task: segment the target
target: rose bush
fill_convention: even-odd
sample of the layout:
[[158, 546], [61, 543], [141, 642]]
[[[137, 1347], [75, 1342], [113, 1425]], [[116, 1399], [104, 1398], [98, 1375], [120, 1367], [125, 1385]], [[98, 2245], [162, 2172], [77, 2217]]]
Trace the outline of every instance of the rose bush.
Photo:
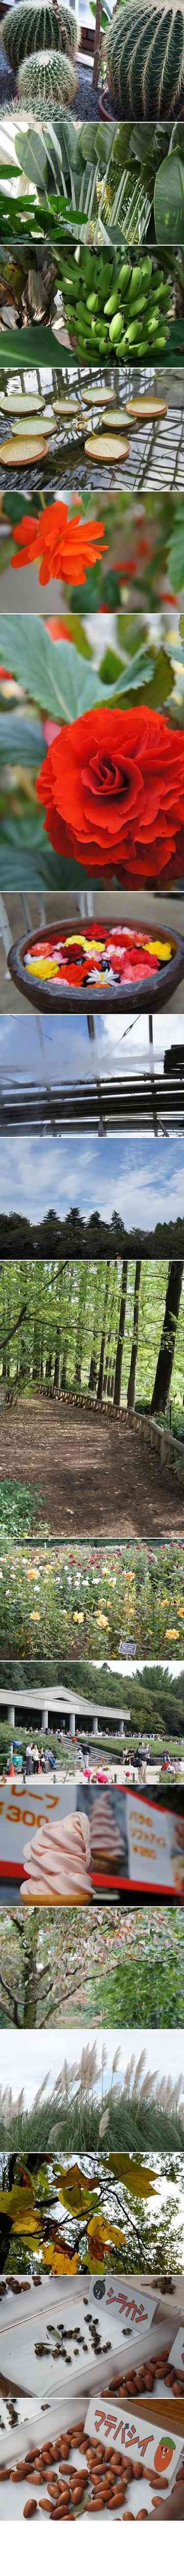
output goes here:
[[113, 868], [131, 882], [158, 880], [172, 859], [172, 874], [177, 866], [176, 839], [184, 824], [184, 734], [170, 727], [166, 717], [143, 705], [126, 712], [108, 705], [91, 709], [71, 724], [68, 739], [68, 726], [64, 725], [50, 747], [37, 781], [37, 794], [45, 809], [45, 827], [56, 853], [68, 860], [80, 861], [93, 874], [100, 869], [110, 878]]

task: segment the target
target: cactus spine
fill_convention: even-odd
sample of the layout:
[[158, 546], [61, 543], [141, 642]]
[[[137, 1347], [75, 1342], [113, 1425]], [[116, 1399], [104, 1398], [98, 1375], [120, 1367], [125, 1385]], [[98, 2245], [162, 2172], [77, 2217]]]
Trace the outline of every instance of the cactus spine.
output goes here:
[[178, 6], [175, 0], [157, 0], [137, 0], [125, 0], [125, 6], [116, 6], [110, 26], [107, 32], [105, 49], [110, 91], [115, 112], [125, 119], [132, 117], [157, 121], [184, 112], [184, 6]]

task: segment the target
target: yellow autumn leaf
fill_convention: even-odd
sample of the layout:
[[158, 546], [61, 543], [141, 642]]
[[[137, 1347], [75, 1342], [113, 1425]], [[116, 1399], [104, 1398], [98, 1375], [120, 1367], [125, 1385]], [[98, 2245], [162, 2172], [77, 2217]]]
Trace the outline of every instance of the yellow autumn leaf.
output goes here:
[[93, 2217], [88, 2224], [88, 2243], [92, 2244], [93, 2255], [97, 2261], [104, 2249], [108, 2247], [121, 2246], [124, 2239], [125, 2230], [114, 2225], [109, 2221], [102, 2218], [99, 2213], [99, 2217]]
[[3, 2215], [7, 2214], [10, 2220], [17, 2216], [21, 2219], [28, 2214], [29, 2209], [34, 2214], [34, 2197], [30, 2180], [28, 2187], [25, 2185], [14, 2184], [9, 2191], [0, 2191], [0, 2211]]
[[147, 2198], [153, 2195], [156, 2187], [156, 2176], [150, 2175], [150, 2170], [127, 2155], [127, 2156], [116, 2153], [109, 2156], [110, 2167], [115, 2179], [122, 2181], [122, 2185], [126, 2186], [132, 2195], [136, 2195], [140, 2198]]
[[76, 2252], [72, 2257], [67, 2249], [61, 2247], [55, 2248], [52, 2242], [44, 2247], [43, 2256], [43, 2262], [44, 2266], [57, 2275], [63, 2275], [66, 2273], [76, 2273], [78, 2269], [78, 2255]]
[[13, 2235], [22, 2235], [26, 2237], [30, 2236], [33, 2244], [36, 2237], [40, 2237], [42, 2233], [42, 2227], [41, 2220], [33, 2208], [32, 2213], [28, 2208], [27, 2217], [25, 2214], [21, 2217], [17, 2214], [12, 2223], [12, 2231]]
[[95, 2190], [95, 2177], [94, 2184], [90, 2185], [87, 2177], [81, 2173], [80, 2165], [76, 2162], [71, 2166], [65, 2168], [59, 2167], [58, 2174], [58, 2180], [61, 2200], [66, 2208], [76, 2217], [81, 2217], [86, 2215], [89, 2209], [93, 2209], [98, 2206]]

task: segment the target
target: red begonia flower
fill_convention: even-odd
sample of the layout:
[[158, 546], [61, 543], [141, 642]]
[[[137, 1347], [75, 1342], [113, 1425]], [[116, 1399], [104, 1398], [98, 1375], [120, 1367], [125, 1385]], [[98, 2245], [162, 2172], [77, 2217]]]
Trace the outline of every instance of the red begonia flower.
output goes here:
[[184, 825], [184, 734], [169, 727], [166, 717], [145, 706], [125, 711], [108, 706], [94, 708], [58, 732], [43, 764], [37, 783], [37, 793], [46, 810], [46, 828], [56, 853], [70, 861], [78, 861], [94, 875], [100, 869], [107, 879], [115, 869], [126, 882], [156, 881], [175, 859], [177, 834]]

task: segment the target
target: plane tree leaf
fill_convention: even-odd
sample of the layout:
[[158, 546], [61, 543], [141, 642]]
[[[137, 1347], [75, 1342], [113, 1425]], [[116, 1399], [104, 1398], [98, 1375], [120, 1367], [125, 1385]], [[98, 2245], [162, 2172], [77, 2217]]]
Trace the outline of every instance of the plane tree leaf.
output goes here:
[[133, 2157], [122, 2155], [117, 2153], [110, 2155], [111, 2172], [113, 2172], [114, 2178], [121, 2181], [125, 2188], [126, 2186], [131, 2194], [146, 2199], [154, 2194], [156, 2186], [156, 2177], [150, 2174], [150, 2169], [145, 2168], [142, 2163], [134, 2161]]

